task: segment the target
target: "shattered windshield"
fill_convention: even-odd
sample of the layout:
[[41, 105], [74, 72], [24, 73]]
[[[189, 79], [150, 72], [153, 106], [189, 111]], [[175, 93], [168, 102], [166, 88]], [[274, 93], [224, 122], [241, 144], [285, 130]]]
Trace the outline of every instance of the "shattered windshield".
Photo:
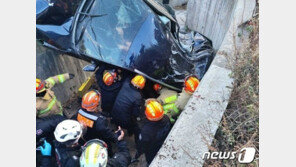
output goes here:
[[96, 0], [92, 5], [90, 10], [87, 12], [88, 16], [82, 16], [86, 18], [77, 23], [78, 30], [76, 36], [78, 47], [81, 53], [102, 61], [113, 64], [120, 64], [120, 61], [123, 61], [126, 54], [129, 49], [131, 44], [139, 29], [145, 20], [150, 10], [146, 5], [146, 4], [139, 0]]

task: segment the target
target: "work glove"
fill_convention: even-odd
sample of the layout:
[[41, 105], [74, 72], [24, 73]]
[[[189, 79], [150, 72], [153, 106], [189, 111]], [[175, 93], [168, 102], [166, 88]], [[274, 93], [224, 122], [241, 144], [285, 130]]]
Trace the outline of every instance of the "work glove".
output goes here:
[[45, 156], [51, 156], [51, 152], [52, 146], [51, 147], [50, 143], [48, 143], [45, 139], [44, 142], [43, 146], [40, 146], [40, 150], [42, 155]]
[[69, 78], [72, 79], [76, 76], [75, 75], [71, 73], [69, 73]]

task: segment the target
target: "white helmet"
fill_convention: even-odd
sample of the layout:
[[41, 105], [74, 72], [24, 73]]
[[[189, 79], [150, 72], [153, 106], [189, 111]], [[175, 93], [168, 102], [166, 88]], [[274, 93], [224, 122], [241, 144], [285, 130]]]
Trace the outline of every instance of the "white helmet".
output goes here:
[[78, 121], [72, 120], [65, 120], [61, 122], [60, 122], [57, 126], [54, 132], [55, 139], [59, 142], [67, 144], [73, 144], [77, 143], [82, 134], [82, 127]]
[[106, 167], [107, 165], [108, 157], [107, 146], [104, 141], [102, 141], [98, 139], [94, 139], [89, 141], [83, 146], [83, 151], [81, 156], [80, 159], [80, 167]]

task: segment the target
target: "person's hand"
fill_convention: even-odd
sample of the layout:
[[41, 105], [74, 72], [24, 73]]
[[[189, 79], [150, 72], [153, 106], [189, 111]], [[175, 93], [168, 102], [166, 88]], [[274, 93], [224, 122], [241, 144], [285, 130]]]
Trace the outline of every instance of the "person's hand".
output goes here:
[[75, 75], [71, 73], [69, 73], [69, 78], [72, 79], [76, 76]]
[[42, 155], [45, 156], [51, 156], [51, 152], [52, 146], [51, 147], [50, 143], [48, 143], [45, 139], [44, 142], [43, 146], [40, 146], [40, 150]]
[[124, 136], [124, 133], [120, 126], [118, 126], [118, 130], [114, 133], [116, 133], [120, 132], [120, 134], [117, 139], [119, 141], [123, 140]]

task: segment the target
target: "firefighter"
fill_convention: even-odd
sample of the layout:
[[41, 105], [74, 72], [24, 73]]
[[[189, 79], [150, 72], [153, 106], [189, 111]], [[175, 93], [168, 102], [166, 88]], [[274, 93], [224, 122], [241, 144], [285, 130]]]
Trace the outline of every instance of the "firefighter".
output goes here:
[[[111, 147], [111, 142], [116, 143], [118, 139], [118, 135], [112, 131], [109, 125], [109, 123], [106, 117], [102, 115], [102, 114], [98, 109], [100, 104], [101, 98], [100, 94], [97, 90], [92, 90], [87, 93], [83, 96], [81, 105], [82, 107], [78, 112], [77, 116], [77, 120], [81, 123], [87, 128], [87, 132], [83, 137], [86, 141], [97, 138], [104, 139], [102, 140], [107, 141], [107, 144]], [[120, 126], [117, 130], [121, 130]], [[109, 153], [112, 155], [112, 152]]]
[[[83, 150], [80, 143], [79, 144], [79, 139], [85, 134], [84, 129], [84, 125], [80, 124], [78, 121], [74, 120], [65, 120], [60, 123], [57, 126], [54, 132], [55, 139], [54, 144], [56, 161], [58, 166], [61, 167], [76, 167], [80, 166], [79, 157], [80, 157]], [[40, 147], [40, 150], [43, 157], [42, 156], [41, 165], [43, 167], [49, 167], [53, 166], [51, 163], [51, 145], [46, 141], [44, 141], [44, 145]], [[119, 131], [115, 132], [119, 134], [118, 141], [119, 144], [123, 139], [125, 133], [121, 130], [117, 130]]]
[[36, 116], [40, 118], [46, 117], [50, 115], [63, 115], [63, 109], [61, 103], [59, 102], [51, 89], [56, 83], [62, 83], [69, 79], [71, 79], [75, 76], [73, 74], [65, 73], [66, 74], [62, 74], [52, 77], [50, 77], [44, 81], [40, 80], [41, 79], [36, 79]]
[[[117, 151], [118, 150], [112, 158], [108, 159], [108, 150], [107, 146], [104, 141], [98, 139], [94, 139], [94, 140], [89, 141], [84, 145], [82, 154], [80, 158], [80, 166], [83, 167], [128, 167], [131, 158], [130, 155], [126, 142], [121, 139], [116, 143], [117, 147]], [[123, 139], [124, 134], [124, 132], [122, 137]]]
[[184, 82], [184, 86], [181, 93], [180, 93], [176, 102], [176, 106], [179, 110], [183, 110], [188, 101], [197, 88], [200, 82], [196, 76], [192, 75], [187, 77], [186, 77]]
[[123, 79], [123, 73], [121, 69], [106, 69], [108, 68], [104, 65], [101, 65], [99, 69], [96, 73], [96, 78], [98, 85], [99, 85], [102, 98], [102, 103], [101, 105], [103, 113], [107, 116], [109, 116], [114, 104], [114, 100], [119, 92], [122, 85]]
[[122, 127], [123, 128], [127, 129], [129, 134], [135, 134], [135, 139], [137, 143], [137, 137], [139, 132], [139, 128], [137, 123], [137, 119], [139, 122], [142, 109], [143, 101], [141, 90], [144, 88], [146, 80], [142, 75], [136, 75], [133, 79], [127, 78], [124, 82], [122, 87], [116, 98], [111, 114], [112, 118], [112, 121], [117, 125]]
[[175, 102], [177, 101], [178, 97], [178, 92], [175, 91], [162, 86], [158, 84], [154, 84], [153, 89], [160, 94], [158, 98], [157, 99], [163, 106], [163, 107], [165, 114], [169, 116], [171, 122], [174, 123], [177, 117], [180, 113], [179, 109], [176, 107]]
[[163, 107], [165, 114], [169, 116], [171, 122], [174, 123], [187, 103], [189, 99], [198, 86], [199, 85], [199, 81], [196, 76], [189, 76], [185, 78], [184, 82], [184, 86], [181, 93], [178, 94], [177, 92], [164, 87], [158, 84], [154, 84], [153, 88], [155, 88], [153, 89], [161, 95], [156, 100], [160, 101], [163, 106]]
[[[55, 129], [54, 133], [55, 139], [53, 143], [55, 150], [55, 154], [57, 165], [60, 167], [79, 167], [79, 158], [82, 152], [80, 144], [78, 142], [83, 133], [83, 128], [79, 122], [74, 120], [65, 120], [61, 122], [60, 122]], [[41, 155], [42, 153], [41, 167], [49, 167], [54, 166], [51, 161], [51, 151], [52, 146], [48, 143], [49, 142], [44, 141], [44, 145], [40, 147]]]
[[[64, 116], [58, 115], [52, 115], [42, 118], [36, 118], [36, 146], [37, 148], [44, 144], [46, 145], [48, 145], [44, 143], [45, 141], [51, 144], [53, 143], [54, 137], [54, 133], [53, 133], [57, 125], [61, 122], [66, 119]], [[36, 153], [36, 164], [39, 164], [40, 164], [41, 156], [40, 152], [38, 150]], [[42, 149], [40, 149], [40, 150], [42, 154]], [[36, 165], [38, 166], [40, 165]]]
[[148, 164], [149, 165], [161, 147], [168, 134], [169, 133], [171, 128], [171, 124], [168, 116], [164, 114], [163, 108], [161, 104], [155, 99], [147, 99], [146, 102], [145, 107], [146, 105], [145, 114], [147, 119], [145, 123], [143, 125], [140, 131], [139, 138], [139, 142], [137, 146], [137, 152], [132, 162], [135, 162], [139, 157], [142, 153], [144, 153]]

